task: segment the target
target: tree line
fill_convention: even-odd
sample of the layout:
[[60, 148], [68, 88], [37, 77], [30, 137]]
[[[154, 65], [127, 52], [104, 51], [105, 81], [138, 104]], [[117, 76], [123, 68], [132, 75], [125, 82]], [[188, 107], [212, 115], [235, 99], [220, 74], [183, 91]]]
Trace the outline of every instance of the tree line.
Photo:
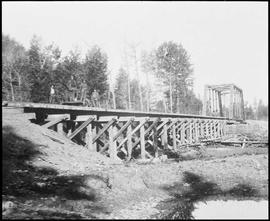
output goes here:
[[[180, 113], [201, 114], [202, 104], [201, 100], [194, 95], [193, 88], [193, 67], [190, 61], [190, 57], [182, 45], [171, 41], [162, 43], [159, 47], [151, 51], [141, 51], [139, 54], [136, 47], [130, 47], [129, 53], [125, 55], [126, 61], [124, 65], [117, 71], [116, 75], [115, 84], [111, 85], [110, 72], [108, 69], [108, 57], [105, 51], [97, 45], [90, 48], [83, 57], [79, 50], [71, 50], [68, 55], [63, 56], [60, 48], [54, 44], [42, 46], [40, 37], [34, 36], [31, 40], [29, 49], [25, 48], [15, 40], [7, 35], [2, 34], [2, 99], [10, 101], [33, 102], [48, 103], [50, 96], [50, 87], [54, 84], [55, 92], [55, 103], [60, 103], [67, 101], [67, 97], [70, 91], [69, 85], [72, 78], [78, 88], [85, 82], [87, 86], [86, 97], [90, 100], [94, 90], [98, 91], [100, 98], [100, 106], [104, 108], [109, 108], [124, 109], [146, 111], [152, 111]], [[140, 76], [144, 76], [147, 82], [143, 84]], [[131, 71], [136, 77], [131, 79]], [[156, 79], [154, 84], [152, 79]]]
[[255, 120], [268, 120], [268, 105], [263, 104], [263, 101], [260, 99], [258, 103], [257, 102], [255, 99], [253, 106], [251, 104], [245, 103], [244, 112], [245, 110], [245, 115], [246, 119]]

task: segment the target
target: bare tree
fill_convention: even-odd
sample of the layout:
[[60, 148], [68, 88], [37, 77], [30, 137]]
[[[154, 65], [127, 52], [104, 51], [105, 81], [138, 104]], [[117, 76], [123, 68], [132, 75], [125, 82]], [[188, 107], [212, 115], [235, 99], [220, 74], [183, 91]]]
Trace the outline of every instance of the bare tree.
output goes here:
[[143, 102], [142, 91], [140, 79], [141, 74], [140, 73], [140, 63], [138, 54], [137, 56], [138, 52], [138, 47], [140, 43], [136, 44], [130, 44], [129, 46], [131, 50], [131, 57], [133, 60], [136, 74], [137, 80], [139, 84], [138, 86], [139, 91], [140, 109], [142, 112], [143, 108]]
[[126, 49], [125, 47], [124, 54], [125, 69], [126, 71], [128, 76], [127, 78], [128, 94], [128, 109], [131, 110], [131, 95], [130, 90], [131, 92], [130, 87], [130, 69], [129, 65], [130, 67], [128, 56]]

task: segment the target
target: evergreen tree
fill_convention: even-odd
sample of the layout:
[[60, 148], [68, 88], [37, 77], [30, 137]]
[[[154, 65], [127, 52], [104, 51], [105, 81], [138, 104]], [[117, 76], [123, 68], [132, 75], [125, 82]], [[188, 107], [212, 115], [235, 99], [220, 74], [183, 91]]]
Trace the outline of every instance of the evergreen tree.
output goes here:
[[128, 109], [128, 75], [126, 71], [122, 68], [120, 68], [119, 71], [118, 75], [116, 79], [115, 93], [116, 99], [116, 108], [119, 109]]
[[96, 89], [98, 92], [102, 101], [108, 98], [108, 94], [107, 92], [108, 88], [107, 75], [107, 63], [108, 61], [107, 56], [98, 46], [94, 46], [86, 55], [86, 57], [84, 63], [84, 70], [87, 86], [88, 84], [89, 89], [87, 93], [89, 98], [91, 97], [92, 92]]
[[79, 91], [83, 80], [85, 80], [85, 76], [83, 68], [83, 64], [80, 57], [80, 52], [77, 50], [73, 50], [66, 56], [63, 59], [56, 67], [56, 68], [54, 72], [54, 79], [56, 90], [56, 95], [58, 102], [68, 101], [71, 91], [70, 85], [71, 81], [72, 76], [76, 85], [76, 87]]
[[134, 79], [130, 81], [131, 99], [131, 109], [134, 110], [140, 111], [141, 110], [140, 101], [139, 87], [139, 83], [137, 79]]
[[268, 105], [264, 105], [262, 100], [259, 100], [257, 111], [257, 119], [260, 120], [267, 120], [268, 118]]
[[34, 36], [31, 41], [30, 46], [28, 53], [29, 60], [28, 65], [28, 73], [29, 79], [31, 86], [31, 101], [36, 102], [43, 102], [47, 103], [49, 101], [50, 85], [50, 77], [48, 72], [46, 68], [44, 68], [45, 61], [45, 57], [42, 55], [40, 39], [36, 36]]

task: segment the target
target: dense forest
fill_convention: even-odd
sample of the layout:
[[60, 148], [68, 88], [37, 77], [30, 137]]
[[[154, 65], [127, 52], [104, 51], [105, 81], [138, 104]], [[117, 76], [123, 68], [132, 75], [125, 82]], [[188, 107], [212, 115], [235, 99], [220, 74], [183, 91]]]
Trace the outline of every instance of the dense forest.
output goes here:
[[[108, 108], [147, 111], [152, 111], [195, 114], [201, 114], [202, 108], [202, 103], [200, 99], [196, 97], [193, 91], [193, 66], [191, 62], [190, 56], [182, 44], [169, 41], [163, 43], [151, 51], [143, 51], [140, 54], [135, 46], [130, 46], [129, 53], [125, 54], [125, 64], [113, 76], [117, 76], [113, 85], [108, 67], [108, 62], [109, 58], [104, 50], [96, 45], [92, 46], [84, 56], [77, 50], [71, 50], [68, 55], [62, 56], [61, 49], [54, 44], [43, 46], [39, 37], [35, 36], [31, 39], [29, 50], [8, 35], [2, 34], [2, 100], [15, 101], [48, 103], [50, 100], [50, 89], [53, 84], [55, 90], [54, 103], [60, 104], [69, 100], [70, 91], [70, 83], [73, 82], [76, 88], [80, 89], [83, 84], [86, 84], [85, 92], [85, 96], [88, 101], [87, 105], [92, 106], [91, 99], [95, 89], [99, 95], [99, 107]], [[248, 105], [245, 106], [247, 119], [265, 119], [268, 115], [268, 108], [260, 100], [255, 108]], [[144, 76], [147, 82], [143, 85], [139, 76]], [[131, 72], [137, 77], [131, 78]]]

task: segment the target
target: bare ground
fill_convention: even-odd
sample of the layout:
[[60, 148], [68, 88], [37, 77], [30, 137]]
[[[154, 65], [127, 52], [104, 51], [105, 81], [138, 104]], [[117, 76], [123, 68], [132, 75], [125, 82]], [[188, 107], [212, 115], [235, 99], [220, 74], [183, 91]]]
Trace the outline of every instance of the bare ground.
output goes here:
[[[127, 164], [119, 164], [97, 153], [92, 152], [81, 146], [75, 144], [64, 137], [56, 133], [29, 122], [28, 117], [20, 112], [4, 109], [3, 113], [2, 146], [3, 150], [2, 187], [2, 208], [5, 207], [3, 218], [14, 219], [18, 218], [25, 219], [46, 218], [56, 219], [123, 218], [131, 219], [160, 218], [185, 218], [190, 217], [195, 202], [203, 201], [209, 198], [228, 199], [268, 199], [268, 146], [250, 146], [246, 148], [225, 146], [210, 146], [206, 148], [194, 149], [182, 149], [181, 158], [166, 161], [147, 164], [133, 161]], [[252, 133], [252, 129], [256, 128], [254, 132], [266, 137], [267, 128], [264, 123], [252, 122], [242, 128], [231, 129], [235, 132]], [[11, 206], [6, 210], [6, 202], [11, 202]]]

